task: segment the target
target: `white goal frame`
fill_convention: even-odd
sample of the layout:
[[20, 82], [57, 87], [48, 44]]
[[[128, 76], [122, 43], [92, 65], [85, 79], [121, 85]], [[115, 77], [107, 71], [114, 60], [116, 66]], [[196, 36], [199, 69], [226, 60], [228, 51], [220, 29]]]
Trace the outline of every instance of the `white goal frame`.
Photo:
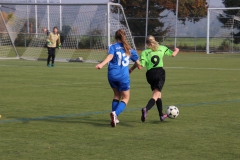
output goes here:
[[[36, 6], [43, 6], [48, 8], [46, 14], [48, 14], [47, 24], [48, 28], [46, 29], [52, 29], [49, 26], [49, 6], [61, 6], [59, 7], [66, 6], [85, 6], [90, 7], [95, 5], [95, 6], [99, 5], [104, 6], [106, 5], [106, 23], [105, 21], [101, 22], [106, 24], [106, 25], [104, 33], [101, 33], [103, 38], [101, 39], [105, 42], [102, 42], [94, 45], [92, 50], [91, 51], [89, 60], [86, 60], [86, 62], [97, 62], [101, 61], [101, 59], [104, 52], [106, 56], [107, 55], [107, 51], [106, 44], [108, 47], [111, 43], [115, 43], [113, 41], [114, 34], [117, 29], [122, 29], [123, 27], [126, 33], [128, 42], [134, 50], [135, 49], [136, 49], [132, 36], [123, 8], [121, 4], [109, 2], [107, 3], [60, 3], [62, 4], [56, 3], [21, 3], [19, 2], [15, 3], [5, 2], [1, 2], [0, 5], [0, 11], [2, 19], [3, 19], [1, 6], [9, 5], [24, 6], [35, 6], [35, 14], [37, 11]], [[25, 58], [19, 54], [14, 43], [14, 38], [11, 37], [12, 32], [8, 30], [8, 25], [4, 22], [7, 34], [10, 36], [11, 44], [10, 43], [10, 40], [8, 43], [12, 46], [15, 53], [16, 53], [16, 57], [22, 58], [23, 59], [27, 59]], [[63, 62], [75, 61], [75, 60], [67, 58], [60, 58], [56, 57], [56, 61], [65, 61]], [[36, 17], [36, 38], [40, 33], [37, 32], [37, 15]], [[95, 53], [99, 55], [101, 54], [102, 55], [95, 59], [94, 55]], [[60, 10], [59, 16], [60, 20], [61, 24], [61, 20], [62, 14]], [[26, 58], [29, 60], [39, 60], [34, 57], [35, 58]], [[61, 48], [65, 49], [63, 43]], [[77, 36], [71, 34], [68, 36]], [[77, 25], [81, 28], [81, 24]], [[113, 9], [114, 7], [115, 6], [118, 8]], [[63, 26], [60, 26], [60, 30], [61, 28]], [[30, 51], [28, 52], [32, 52], [34, 51]], [[1, 43], [0, 46], [1, 48]], [[72, 51], [67, 51], [70, 52]], [[2, 58], [1, 56], [0, 59]], [[82, 60], [83, 61], [86, 59]], [[94, 59], [93, 61], [91, 60]]]
[[209, 54], [213, 51], [210, 50], [210, 37], [211, 39], [210, 34], [210, 29], [211, 25], [210, 27], [211, 21], [210, 23], [211, 14], [210, 10], [240, 10], [240, 7], [232, 7], [230, 8], [208, 8], [207, 15], [207, 31], [206, 46], [206, 53]]

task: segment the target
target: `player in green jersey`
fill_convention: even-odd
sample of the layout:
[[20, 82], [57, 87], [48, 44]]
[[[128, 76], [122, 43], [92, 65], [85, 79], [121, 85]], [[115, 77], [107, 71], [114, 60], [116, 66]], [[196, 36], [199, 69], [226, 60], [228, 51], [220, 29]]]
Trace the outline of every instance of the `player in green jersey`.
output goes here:
[[146, 77], [147, 80], [150, 85], [153, 92], [152, 98], [149, 100], [145, 108], [142, 108], [142, 114], [141, 118], [142, 122], [145, 122], [147, 115], [148, 111], [155, 105], [156, 102], [161, 122], [162, 120], [163, 122], [166, 117], [167, 119], [167, 115], [162, 113], [162, 107], [161, 92], [165, 82], [165, 71], [163, 68], [163, 57], [166, 56], [170, 56], [175, 57], [179, 51], [179, 49], [175, 47], [174, 51], [171, 50], [164, 46], [158, 44], [153, 36], [148, 36], [146, 42], [146, 44], [148, 48], [142, 52], [140, 60], [141, 64], [142, 67], [146, 67], [147, 68]]

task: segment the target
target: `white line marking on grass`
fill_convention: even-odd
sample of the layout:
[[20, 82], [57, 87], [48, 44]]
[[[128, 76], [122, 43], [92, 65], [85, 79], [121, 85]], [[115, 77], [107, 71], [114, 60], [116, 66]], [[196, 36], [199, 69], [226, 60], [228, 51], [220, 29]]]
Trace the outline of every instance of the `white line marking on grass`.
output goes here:
[[[107, 113], [111, 112], [110, 110], [100, 111], [88, 112], [84, 112], [76, 114], [69, 114], [61, 115], [47, 116], [31, 118], [16, 118], [12, 119], [0, 120], [0, 126], [1, 124], [16, 123], [21, 123], [33, 121], [44, 121], [54, 119], [70, 118], [79, 117], [89, 116], [94, 115], [98, 115]], [[212, 105], [232, 103], [239, 103], [240, 101], [240, 99], [235, 99], [237, 100], [229, 100], [221, 101], [203, 102], [194, 103], [184, 104], [179, 104], [175, 106], [182, 107], [194, 107], [208, 105]], [[138, 107], [140, 108], [126, 108], [125, 111], [126, 112], [138, 111], [143, 107]], [[164, 106], [165, 109], [168, 106]], [[155, 107], [154, 109], [156, 109]], [[80, 121], [79, 123], [81, 123]]]
[[[0, 66], [5, 67], [27, 67], [31, 68], [36, 67], [37, 68], [41, 67], [42, 68], [50, 68], [52, 67], [42, 66], [38, 66], [28, 65], [30, 66], [26, 65], [7, 65], [1, 64]], [[85, 69], [89, 69], [87, 68], [91, 69], [95, 69], [94, 64], [92, 67], [88, 67], [80, 66], [74, 67], [70, 66], [72, 67], [68, 66], [57, 66], [54, 68], [72, 68]]]
[[[222, 68], [200, 68], [184, 67], [165, 67], [163, 68], [170, 69], [182, 69], [197, 70], [218, 70], [222, 71], [220, 70], [225, 71], [225, 70], [228, 71], [240, 71], [240, 67], [239, 69], [233, 68], [234, 69]], [[95, 69], [94, 64], [85, 64], [88, 65], [92, 65], [91, 67], [87, 67], [83, 66], [80, 65], [75, 67], [71, 66], [56, 66], [56, 68], [70, 68], [85, 69]], [[30, 66], [26, 65], [27, 66], [23, 65], [9, 65], [1, 64], [0, 66], [5, 67], [34, 67], [49, 68], [46, 66], [38, 66], [28, 65]]]
[[212, 59], [219, 58], [227, 58], [225, 57], [183, 57], [185, 58], [189, 58], [194, 59], [198, 58], [196, 59], [203, 58], [208, 58], [206, 59], [211, 58], [211, 59], [214, 58]]
[[235, 69], [221, 68], [193, 68], [189, 67], [191, 68], [187, 67], [165, 67], [163, 68], [174, 69], [182, 69], [197, 70], [221, 70], [226, 71], [224, 70], [235, 71], [240, 71], [240, 67], [239, 69]]

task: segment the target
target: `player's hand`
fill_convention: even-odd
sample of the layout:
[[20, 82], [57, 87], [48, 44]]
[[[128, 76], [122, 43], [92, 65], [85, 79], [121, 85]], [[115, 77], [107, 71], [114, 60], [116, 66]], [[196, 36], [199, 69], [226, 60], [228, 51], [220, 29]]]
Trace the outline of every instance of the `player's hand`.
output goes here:
[[179, 52], [179, 48], [174, 48], [174, 52], [175, 51]]
[[101, 69], [103, 67], [102, 64], [99, 64], [94, 67], [97, 69]]
[[53, 44], [49, 41], [48, 44], [49, 45]]

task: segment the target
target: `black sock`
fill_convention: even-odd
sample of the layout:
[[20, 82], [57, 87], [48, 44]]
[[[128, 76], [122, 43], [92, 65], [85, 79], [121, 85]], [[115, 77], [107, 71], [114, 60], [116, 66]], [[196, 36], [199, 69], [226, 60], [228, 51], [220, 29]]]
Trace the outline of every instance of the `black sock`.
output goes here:
[[162, 109], [162, 102], [161, 98], [158, 98], [156, 102], [159, 114], [159, 116], [163, 116]]
[[155, 105], [156, 101], [152, 98], [148, 101], [148, 103], [146, 107], [147, 110], [149, 110]]

